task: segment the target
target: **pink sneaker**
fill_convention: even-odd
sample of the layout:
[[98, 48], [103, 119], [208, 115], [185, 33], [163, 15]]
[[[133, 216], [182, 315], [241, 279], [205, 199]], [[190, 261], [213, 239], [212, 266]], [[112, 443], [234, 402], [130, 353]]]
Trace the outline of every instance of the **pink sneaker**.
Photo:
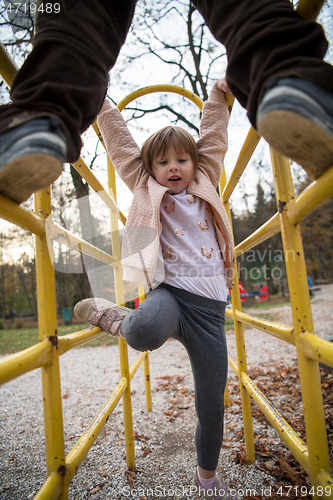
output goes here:
[[101, 298], [92, 298], [88, 299], [85, 299], [77, 303], [74, 308], [74, 313], [77, 318], [85, 322], [89, 322], [93, 326], [99, 326], [102, 330], [115, 336], [123, 337], [120, 332], [119, 328], [124, 318], [131, 310], [131, 309], [120, 306]]

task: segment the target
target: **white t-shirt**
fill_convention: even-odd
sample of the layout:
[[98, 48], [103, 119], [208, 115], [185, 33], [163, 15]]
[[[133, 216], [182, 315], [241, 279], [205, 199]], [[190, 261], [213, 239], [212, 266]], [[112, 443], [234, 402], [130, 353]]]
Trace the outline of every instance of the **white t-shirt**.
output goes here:
[[165, 274], [164, 283], [186, 290], [194, 294], [226, 302], [227, 298], [227, 291], [223, 258], [218, 243], [213, 222], [212, 212], [208, 204], [200, 198], [189, 194], [185, 190], [180, 193], [173, 195], [166, 193], [162, 200], [160, 212], [162, 228], [160, 239], [165, 268]]

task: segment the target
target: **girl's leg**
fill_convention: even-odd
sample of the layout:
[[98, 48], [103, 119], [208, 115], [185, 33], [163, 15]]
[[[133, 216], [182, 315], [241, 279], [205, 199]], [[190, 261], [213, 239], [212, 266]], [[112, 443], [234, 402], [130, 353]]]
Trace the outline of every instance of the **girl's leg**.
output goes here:
[[[194, 377], [196, 410], [198, 419], [195, 438], [198, 464], [201, 469], [212, 472], [216, 470], [223, 437], [224, 399], [224, 394], [227, 378], [227, 350], [224, 327], [225, 319], [225, 303], [202, 297], [181, 290], [173, 289], [173, 293], [184, 314], [184, 319], [180, 326], [181, 341], [187, 350], [190, 360]], [[208, 474], [206, 478], [213, 476]]]
[[195, 394], [196, 408], [198, 419], [195, 438], [198, 460], [198, 464], [201, 469], [201, 476], [205, 479], [212, 476], [203, 473], [203, 471], [215, 471], [217, 464], [222, 443], [223, 435], [224, 409], [224, 394], [227, 378], [227, 350], [224, 329], [224, 318], [217, 321], [212, 320], [208, 328], [210, 333], [194, 335], [187, 347], [192, 366], [195, 385]]
[[182, 313], [180, 308], [177, 302], [170, 292], [165, 287], [158, 287], [150, 292], [145, 300], [140, 304], [139, 308], [132, 311], [125, 317], [121, 324], [120, 331], [123, 336], [131, 347], [139, 351], [154, 350], [162, 346], [169, 337], [178, 338], [180, 329]]
[[134, 310], [119, 306], [104, 299], [98, 298], [85, 299], [76, 304], [74, 308], [74, 313], [76, 317], [93, 325], [101, 328], [108, 333], [125, 338], [129, 345], [133, 348], [140, 351], [154, 350], [162, 346], [167, 339], [171, 337], [179, 339], [179, 331], [181, 322], [182, 313], [181, 309], [172, 295], [168, 290], [162, 287], [158, 287], [149, 293], [146, 300], [140, 304], [139, 308]]

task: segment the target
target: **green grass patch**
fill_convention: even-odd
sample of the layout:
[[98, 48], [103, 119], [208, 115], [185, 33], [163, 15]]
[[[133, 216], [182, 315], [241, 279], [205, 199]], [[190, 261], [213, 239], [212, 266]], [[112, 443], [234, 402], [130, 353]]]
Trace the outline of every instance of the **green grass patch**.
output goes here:
[[287, 301], [280, 301], [272, 302], [262, 301], [255, 304], [251, 304], [247, 306], [246, 304], [242, 303], [242, 310], [251, 309], [260, 309], [265, 310], [274, 308], [278, 307], [291, 306], [291, 304], [289, 300], [285, 300]]
[[233, 330], [234, 328], [234, 321], [230, 318], [226, 316], [225, 321], [225, 331]]
[[[18, 352], [34, 345], [38, 343], [38, 327], [23, 327], [18, 329], [6, 329], [0, 330], [0, 354], [8, 354]], [[87, 343], [80, 347], [105, 346], [114, 345], [118, 343], [118, 338], [107, 334], [104, 336]], [[58, 334], [61, 336], [76, 332], [87, 328], [89, 326], [86, 323], [80, 324], [62, 325], [58, 326]]]

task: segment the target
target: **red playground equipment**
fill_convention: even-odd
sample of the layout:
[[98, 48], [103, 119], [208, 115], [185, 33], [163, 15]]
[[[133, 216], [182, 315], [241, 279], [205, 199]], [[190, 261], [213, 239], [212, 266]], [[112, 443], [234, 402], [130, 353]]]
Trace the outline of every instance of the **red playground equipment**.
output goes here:
[[[265, 300], [267, 299], [269, 295], [268, 293], [268, 289], [267, 285], [263, 286], [259, 291], [250, 292], [248, 293], [240, 281], [239, 282], [239, 286], [241, 301], [244, 302], [246, 301], [248, 297], [256, 297], [258, 296], [261, 300]], [[231, 298], [230, 289], [227, 298], [229, 301]]]

